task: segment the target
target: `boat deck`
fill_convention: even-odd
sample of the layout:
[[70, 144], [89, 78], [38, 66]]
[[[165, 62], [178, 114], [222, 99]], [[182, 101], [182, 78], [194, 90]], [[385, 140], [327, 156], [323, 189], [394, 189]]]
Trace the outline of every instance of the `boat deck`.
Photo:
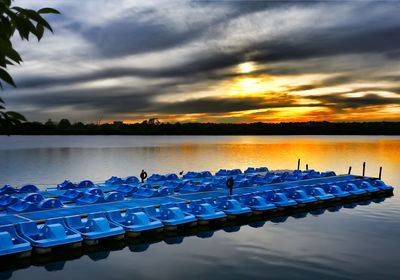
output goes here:
[[[62, 208], [15, 214], [4, 215], [0, 216], [0, 226], [19, 223], [28, 221], [43, 222], [48, 219], [53, 218], [60, 218], [75, 215], [85, 216], [91, 213], [118, 210], [122, 211], [129, 208], [152, 206], [158, 207], [160, 204], [167, 203], [175, 203], [184, 201], [188, 202], [199, 199], [206, 198], [215, 198], [229, 195], [229, 190], [227, 189], [213, 191], [185, 194], [178, 194], [169, 196], [138, 199], [129, 199], [122, 201], [110, 202], [88, 205], [77, 206], [75, 205]], [[319, 178], [279, 183], [253, 187], [234, 188], [233, 193], [239, 195], [256, 191], [262, 191], [276, 189], [280, 189], [288, 187], [297, 186], [318, 184], [355, 179], [357, 177], [353, 175], [340, 175], [336, 176]], [[55, 197], [65, 192], [66, 191], [44, 191], [39, 193], [47, 197]], [[115, 187], [99, 187], [104, 191], [110, 191], [115, 189]]]

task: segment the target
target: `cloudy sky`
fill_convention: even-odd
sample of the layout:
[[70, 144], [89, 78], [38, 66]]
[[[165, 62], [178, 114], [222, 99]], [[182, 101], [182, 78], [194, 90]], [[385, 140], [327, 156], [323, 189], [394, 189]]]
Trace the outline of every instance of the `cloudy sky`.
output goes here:
[[223, 1], [81, 0], [15, 0], [14, 5], [30, 8], [54, 7], [63, 14], [46, 16], [56, 32], [47, 33], [41, 42], [22, 42], [16, 37], [13, 45], [21, 53], [24, 64], [9, 68], [19, 88], [8, 88], [0, 93], [10, 109], [22, 112], [30, 121], [67, 118], [73, 121], [91, 122], [120, 120], [135, 122], [154, 117], [163, 121], [240, 122], [267, 122], [323, 120], [335, 121], [372, 120], [400, 120], [400, 1], [351, 1]]

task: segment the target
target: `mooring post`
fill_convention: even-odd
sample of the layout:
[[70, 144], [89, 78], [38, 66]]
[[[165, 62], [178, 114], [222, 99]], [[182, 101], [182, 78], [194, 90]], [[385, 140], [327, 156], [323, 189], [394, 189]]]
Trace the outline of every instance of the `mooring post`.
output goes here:
[[228, 187], [230, 191], [230, 195], [234, 194], [233, 193], [233, 189], [234, 181], [233, 177], [229, 177], [231, 178], [228, 178], [226, 182], [226, 186]]
[[379, 180], [381, 180], [382, 171], [382, 167], [380, 167], [379, 172]]
[[300, 159], [299, 157], [298, 162], [297, 170], [300, 170]]
[[142, 183], [144, 183], [144, 181], [147, 177], [147, 171], [146, 173], [143, 169], [142, 172], [141, 171], [140, 176]]
[[308, 170], [308, 164], [306, 164], [306, 170]]
[[351, 173], [352, 168], [353, 167], [349, 166], [348, 174], [350, 175]]
[[366, 162], [363, 162], [363, 169], [362, 176], [365, 176], [365, 170]]

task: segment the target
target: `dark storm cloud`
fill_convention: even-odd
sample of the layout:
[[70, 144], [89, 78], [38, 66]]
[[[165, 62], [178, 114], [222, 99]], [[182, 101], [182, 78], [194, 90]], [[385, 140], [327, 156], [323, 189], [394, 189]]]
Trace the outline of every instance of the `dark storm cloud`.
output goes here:
[[121, 19], [108, 24], [104, 27], [95, 27], [84, 30], [82, 34], [84, 38], [94, 45], [101, 55], [107, 57], [118, 57], [128, 55], [158, 51], [184, 45], [200, 37], [207, 29], [200, 26], [192, 26], [182, 30], [178, 30], [162, 22], [152, 20], [141, 22], [137, 17]]
[[94, 81], [110, 78], [132, 77], [149, 78], [147, 79], [158, 78], [178, 78], [187, 76], [191, 76], [199, 74], [207, 74], [198, 78], [203, 80], [206, 76], [210, 76], [210, 72], [235, 65], [239, 63], [241, 59], [240, 55], [235, 55], [220, 53], [210, 53], [204, 56], [196, 58], [195, 60], [187, 61], [181, 64], [168, 67], [155, 69], [118, 67], [112, 68], [107, 68], [103, 70], [96, 71], [86, 74], [73, 75], [60, 77], [48, 76], [33, 76], [17, 79], [18, 88], [32, 88], [53, 86], [60, 85], [65, 85], [74, 83]]
[[296, 106], [292, 100], [275, 100], [275, 102], [266, 102], [266, 100], [262, 98], [202, 98], [200, 99], [196, 99], [180, 102], [157, 104], [150, 110], [160, 113], [172, 114], [176, 113], [180, 114], [201, 113], [205, 113], [209, 114], [216, 113], [227, 113], [235, 111], [244, 111], [248, 110], [272, 108], [285, 107], [291, 107]]
[[[19, 88], [40, 87], [91, 81], [101, 79], [131, 76], [147, 78], [178, 77], [207, 73], [208, 77], [221, 78], [211, 72], [233, 66], [248, 59], [260, 63], [267, 63], [309, 59], [346, 54], [375, 53], [384, 53], [400, 49], [400, 20], [398, 27], [371, 31], [363, 31], [359, 34], [347, 33], [342, 35], [337, 31], [326, 31], [330, 34], [327, 39], [325, 33], [313, 34], [313, 38], [304, 38], [290, 41], [284, 39], [274, 42], [267, 41], [248, 46], [235, 52], [212, 52], [208, 54], [194, 55], [191, 60], [180, 64], [158, 69], [132, 68], [122, 67], [108, 68], [86, 74], [74, 76], [73, 75], [61, 78], [53, 77], [25, 77], [18, 81]], [[267, 73], [273, 75], [301, 74], [307, 72], [317, 72], [323, 70], [318, 67], [309, 66], [309, 71], [304, 67], [297, 68], [289, 65], [263, 69], [257, 73]], [[329, 86], [350, 82], [354, 77], [349, 74], [327, 79], [322, 85], [308, 85], [312, 87]], [[395, 81], [397, 76], [386, 77]], [[199, 79], [204, 79], [204, 76], [199, 76]]]
[[[117, 57], [164, 50], [185, 45], [194, 41], [202, 41], [210, 38], [213, 39], [224, 36], [223, 31], [223, 26], [236, 18], [270, 9], [275, 9], [282, 7], [305, 5], [305, 3], [293, 3], [257, 1], [231, 1], [227, 2], [223, 1], [191, 1], [186, 8], [193, 9], [206, 6], [213, 8], [217, 6], [226, 8], [224, 15], [213, 19], [206, 19], [210, 15], [204, 14], [204, 19], [192, 22], [189, 18], [183, 23], [178, 25], [174, 23], [164, 15], [162, 9], [151, 8], [140, 11], [127, 12], [130, 16], [119, 18], [99, 27], [84, 28], [81, 24], [70, 25], [75, 30], [80, 29], [83, 37], [97, 49], [100, 55], [107, 57]], [[183, 7], [187, 4], [182, 3]]]
[[331, 94], [320, 96], [309, 96], [306, 98], [316, 100], [323, 102], [324, 106], [328, 106], [330, 107], [343, 109], [346, 108], [354, 109], [358, 108], [371, 106], [390, 105], [396, 105], [400, 104], [400, 98], [387, 97], [383, 97], [377, 94], [371, 94], [373, 93], [360, 97], [351, 97], [345, 96], [341, 94]]
[[[52, 93], [45, 93], [26, 96], [23, 101], [38, 107], [44, 110], [48, 110], [67, 106], [76, 111], [84, 111], [97, 109], [101, 108], [101, 112], [105, 114], [128, 114], [133, 112], [151, 114], [151, 113], [168, 114], [215, 113], [228, 113], [234, 111], [242, 111], [258, 109], [310, 106], [320, 106], [318, 105], [300, 105], [296, 104], [296, 100], [287, 95], [276, 95], [267, 99], [259, 97], [255, 98], [226, 97], [222, 98], [214, 98], [212, 97], [172, 102], [160, 102], [154, 101], [155, 97], [168, 93], [174, 92], [174, 87], [170, 87], [166, 86], [161, 92], [156, 88], [149, 88], [145, 90], [139, 90], [133, 91], [129, 88], [122, 88], [87, 90], [74, 90]], [[9, 99], [11, 105], [19, 105], [20, 100], [14, 96]], [[109, 92], [113, 93], [111, 96]]]
[[[177, 87], [184, 84], [188, 93], [195, 92], [199, 83], [205, 89], [217, 82], [240, 75], [234, 71], [221, 71], [246, 61], [252, 61], [258, 65], [267, 65], [251, 74], [292, 75], [311, 73], [322, 73], [336, 75], [323, 80], [290, 88], [290, 92], [342, 85], [358, 81], [368, 82], [385, 80], [397, 83], [399, 77], [395, 75], [384, 75], [385, 64], [400, 59], [400, 21], [396, 12], [397, 3], [391, 11], [390, 6], [367, 3], [350, 3], [338, 4], [315, 2], [300, 3], [255, 1], [193, 1], [185, 9], [195, 9], [200, 6], [212, 6], [227, 7], [223, 16], [207, 20], [207, 15], [201, 20], [190, 21], [190, 19], [179, 24], [163, 13], [162, 6], [131, 12], [97, 26], [86, 26], [84, 22], [72, 22], [64, 27], [77, 33], [92, 46], [93, 51], [81, 59], [123, 59], [128, 55], [140, 55], [144, 53], [184, 49], [193, 44], [207, 45], [208, 40], [218, 41], [224, 39], [230, 22], [243, 16], [268, 10], [280, 13], [288, 8], [299, 7], [311, 10], [330, 5], [334, 8], [349, 5], [354, 6], [353, 15], [337, 19], [336, 24], [324, 25], [324, 14], [320, 16], [321, 23], [304, 29], [293, 26], [291, 30], [272, 36], [266, 35], [255, 40], [232, 41], [227, 45], [210, 44], [208, 51], [194, 51], [189, 57], [159, 68], [140, 67], [105, 66], [102, 70], [91, 71], [85, 74], [66, 74], [62, 77], [54, 75], [21, 75], [16, 80], [19, 89], [41, 88], [44, 92], [27, 95], [10, 97], [10, 104], [33, 105], [46, 110], [70, 105], [76, 110], [98, 110], [111, 115], [142, 113], [168, 113], [172, 114], [195, 113], [221, 113], [246, 110], [298, 106], [292, 96], [286, 96], [268, 103], [262, 98], [195, 98], [181, 102], [169, 103], [155, 102], [155, 98], [164, 95], [185, 93]], [[399, 93], [400, 87], [382, 88], [378, 86], [356, 89], [352, 92], [373, 92], [359, 98], [349, 98], [340, 93], [305, 98], [321, 101], [323, 104], [299, 106], [323, 106], [327, 102], [329, 107], [340, 109], [400, 103], [398, 98], [386, 98], [373, 93], [384, 90]], [[51, 87], [122, 77], [138, 77], [153, 81], [162, 78], [170, 78], [169, 82], [151, 86], [142, 85], [145, 90], [127, 85], [109, 89], [76, 90], [54, 91]], [[366, 69], [355, 69], [351, 59], [338, 65], [328, 63], [340, 55], [354, 55], [367, 61], [375, 71], [369, 71], [368, 64]], [[369, 61], [369, 56], [380, 55], [380, 59]], [[238, 33], [236, 38], [246, 38], [244, 34]], [[262, 24], [253, 28], [263, 29]], [[253, 30], [252, 25], [248, 30], [250, 34]], [[289, 17], [281, 21], [291, 21]]]
[[[48, 110], [54, 108], [58, 108], [66, 106], [70, 106], [74, 110], [81, 111], [97, 109], [102, 112], [109, 113], [115, 112], [124, 113], [135, 111], [139, 111], [151, 104], [151, 98], [154, 97], [153, 93], [150, 88], [149, 91], [133, 91], [129, 88], [114, 88], [112, 89], [70, 90], [66, 91], [52, 92], [24, 96], [22, 103], [27, 103], [38, 107], [44, 110]], [[20, 105], [22, 100], [15, 96], [10, 96], [9, 100], [11, 105]]]
[[267, 41], [248, 47], [249, 59], [253, 60], [260, 63], [265, 63], [278, 62], [290, 60], [298, 60], [350, 54], [366, 54], [371, 53], [388, 54], [392, 51], [400, 50], [400, 24], [400, 20], [397, 26], [393, 27], [385, 27], [374, 30], [353, 30], [346, 31], [335, 29], [322, 30], [319, 32], [308, 35], [302, 34], [294, 38], [286, 39], [282, 38], [278, 41]]

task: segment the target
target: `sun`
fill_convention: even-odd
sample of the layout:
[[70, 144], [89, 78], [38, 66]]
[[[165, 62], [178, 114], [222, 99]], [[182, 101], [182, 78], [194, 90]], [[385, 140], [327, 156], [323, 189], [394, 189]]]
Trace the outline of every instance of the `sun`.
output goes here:
[[239, 73], [244, 74], [252, 72], [255, 70], [255, 66], [253, 62], [244, 62], [246, 63], [242, 63], [238, 65], [238, 67]]

